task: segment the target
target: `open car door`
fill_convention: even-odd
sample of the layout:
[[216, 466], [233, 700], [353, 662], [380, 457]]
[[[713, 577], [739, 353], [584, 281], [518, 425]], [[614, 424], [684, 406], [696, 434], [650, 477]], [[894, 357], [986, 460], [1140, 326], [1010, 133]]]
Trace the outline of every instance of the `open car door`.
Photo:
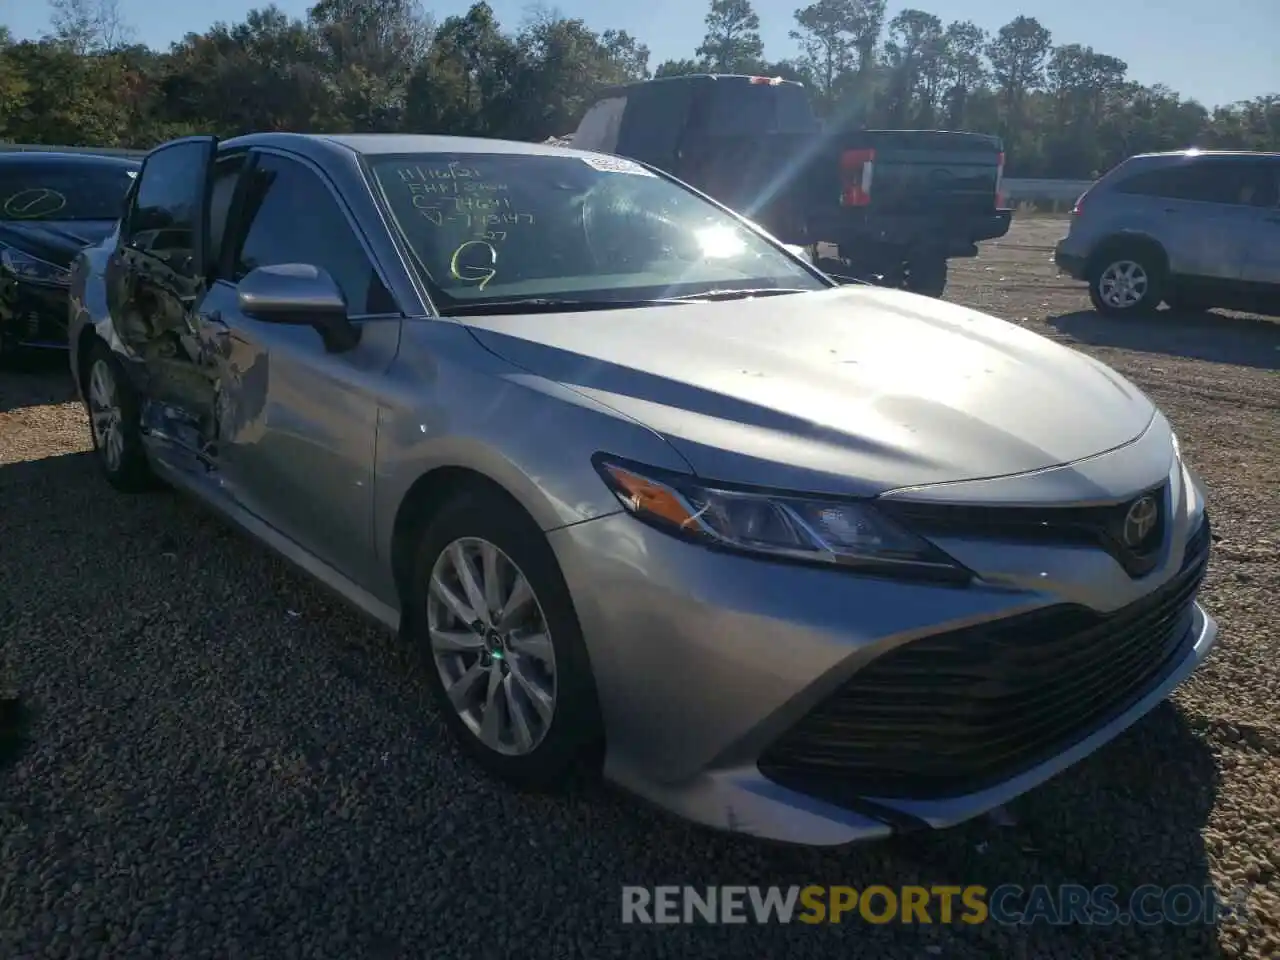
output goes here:
[[[202, 428], [212, 414], [213, 390], [196, 333], [195, 314], [206, 291], [209, 259], [208, 197], [212, 165], [217, 146], [216, 137], [200, 136], [169, 141], [147, 154], [121, 223], [120, 238], [106, 271], [108, 303], [114, 329], [132, 355], [135, 376], [147, 401], [141, 414], [144, 433], [163, 448], [156, 453], [169, 460], [168, 451], [198, 458], [207, 432]], [[190, 463], [173, 463], [176, 467], [189, 468]]]

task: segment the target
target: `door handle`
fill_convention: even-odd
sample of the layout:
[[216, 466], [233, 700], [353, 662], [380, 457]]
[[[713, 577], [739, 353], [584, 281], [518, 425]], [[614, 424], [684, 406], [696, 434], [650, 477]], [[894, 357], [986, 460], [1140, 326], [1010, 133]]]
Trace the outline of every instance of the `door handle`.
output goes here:
[[1164, 208], [1164, 212], [1170, 214], [1174, 214], [1178, 213], [1177, 208], [1168, 207]]
[[1269, 217], [1265, 218], [1266, 222], [1280, 224], [1280, 216]]

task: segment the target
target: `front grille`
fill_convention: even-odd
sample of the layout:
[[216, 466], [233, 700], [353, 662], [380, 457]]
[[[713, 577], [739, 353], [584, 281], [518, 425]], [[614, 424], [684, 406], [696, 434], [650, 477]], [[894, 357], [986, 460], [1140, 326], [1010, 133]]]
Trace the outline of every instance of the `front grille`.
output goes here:
[[[1130, 575], [1136, 578], [1151, 572], [1158, 563], [1167, 513], [1166, 485], [1162, 484], [1123, 502], [1083, 507], [1036, 507], [978, 506], [888, 499], [877, 502], [877, 508], [923, 535], [1000, 538], [1049, 543], [1081, 543], [1100, 547], [1117, 560]], [[1126, 545], [1124, 537], [1125, 516], [1135, 501], [1153, 495], [1157, 508], [1157, 522], [1143, 541], [1136, 546]]]
[[1112, 719], [1170, 673], [1186, 652], [1194, 597], [1207, 567], [1210, 539], [1207, 519], [1189, 539], [1181, 572], [1156, 592], [1110, 615], [1101, 615], [1077, 605], [1063, 605], [906, 643], [868, 664], [832, 697], [802, 719], [760, 758], [760, 771], [778, 783], [841, 804], [861, 796], [930, 799], [962, 795], [991, 786], [1058, 753]]

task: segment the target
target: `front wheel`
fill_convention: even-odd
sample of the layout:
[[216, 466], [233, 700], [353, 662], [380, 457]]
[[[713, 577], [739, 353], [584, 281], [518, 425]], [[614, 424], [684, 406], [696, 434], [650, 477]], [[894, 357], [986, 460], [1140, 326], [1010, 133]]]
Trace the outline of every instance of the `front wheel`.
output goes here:
[[543, 533], [521, 509], [495, 492], [481, 490], [457, 496], [429, 523], [420, 541], [409, 596], [409, 636], [429, 653], [432, 685], [446, 722], [457, 739], [490, 772], [519, 787], [541, 789], [560, 785], [591, 757], [602, 741], [602, 728], [591, 667], [567, 585]]
[[95, 341], [89, 353], [84, 388], [84, 397], [95, 457], [108, 482], [119, 491], [132, 493], [147, 490], [157, 485], [150, 469], [142, 443], [139, 420], [140, 402], [119, 363], [104, 342]]

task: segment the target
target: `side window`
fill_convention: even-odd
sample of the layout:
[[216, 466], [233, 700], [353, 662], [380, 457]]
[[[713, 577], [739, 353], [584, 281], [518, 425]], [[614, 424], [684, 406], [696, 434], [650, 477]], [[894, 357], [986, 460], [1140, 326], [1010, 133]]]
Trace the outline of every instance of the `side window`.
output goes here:
[[1241, 189], [1240, 202], [1251, 207], [1273, 210], [1280, 206], [1280, 163], [1264, 160], [1248, 161], [1245, 165], [1246, 170], [1241, 178]]
[[395, 306], [331, 191], [316, 173], [297, 161], [263, 153], [248, 175], [237, 223], [237, 238], [230, 252], [231, 280], [238, 281], [255, 268], [290, 263], [307, 263], [328, 271], [343, 292], [352, 315], [393, 312]]
[[627, 97], [612, 97], [600, 101], [587, 111], [573, 137], [572, 144], [574, 148], [612, 154], [617, 149], [619, 131], [627, 104]]
[[1120, 192], [1178, 200], [1225, 204], [1236, 204], [1240, 202], [1241, 194], [1240, 165], [1228, 161], [1200, 160], [1136, 174], [1117, 187]]
[[126, 222], [133, 207], [136, 197], [138, 178], [134, 176], [124, 196], [120, 211], [120, 221]]
[[218, 159], [215, 163], [209, 203], [209, 234], [211, 261], [218, 264], [222, 263], [221, 253], [225, 239], [227, 223], [239, 178], [247, 160], [247, 154], [242, 153]]
[[621, 127], [616, 152], [669, 170], [674, 166], [692, 96], [693, 88], [689, 82], [641, 86], [628, 99], [621, 120]]
[[208, 147], [204, 142], [190, 142], [163, 148], [148, 156], [136, 183], [133, 206], [128, 215], [127, 232], [130, 246], [163, 262], [179, 275], [194, 278], [200, 269], [193, 258], [200, 205], [203, 201], [205, 163]]

